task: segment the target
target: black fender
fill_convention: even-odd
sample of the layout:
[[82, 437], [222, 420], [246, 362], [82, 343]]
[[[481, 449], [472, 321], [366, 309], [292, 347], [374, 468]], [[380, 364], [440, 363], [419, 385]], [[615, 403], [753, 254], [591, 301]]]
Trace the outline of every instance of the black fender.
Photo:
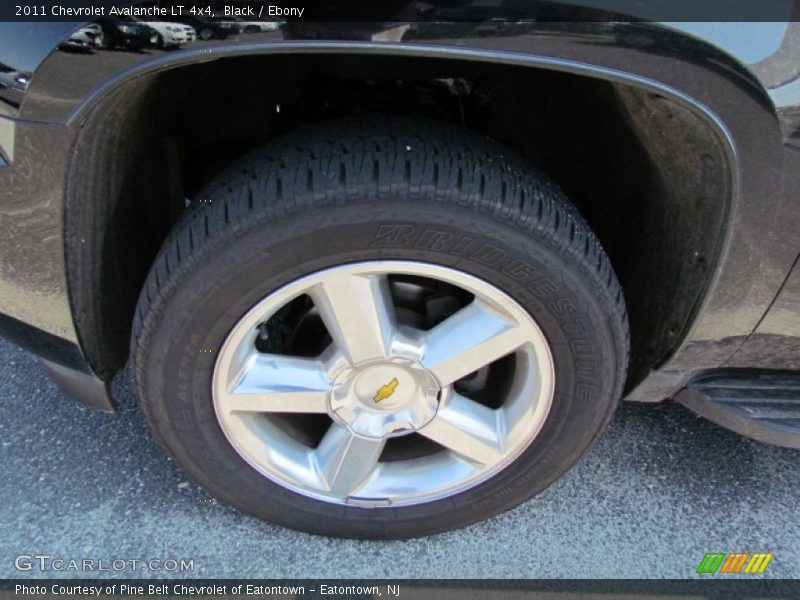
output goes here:
[[[31, 76], [23, 101], [18, 106], [0, 105], [0, 149], [9, 165], [0, 168], [0, 224], [13, 240], [0, 262], [0, 282], [21, 290], [35, 301], [27, 308], [19, 298], [0, 298], [0, 311], [75, 344], [91, 332], [76, 332], [70, 298], [70, 271], [64, 258], [63, 183], [72, 163], [81, 159], [69, 154], [73, 141], [94, 107], [114, 91], [143, 78], [206, 61], [255, 55], [305, 53], [387, 55], [510, 64], [569, 73], [630, 85], [671, 99], [697, 115], [724, 147], [728, 177], [725, 230], [702, 296], [692, 311], [692, 319], [667, 358], [629, 396], [634, 399], [661, 399], [680, 388], [693, 369], [718, 367], [731, 357], [754, 331], [778, 293], [800, 249], [800, 211], [795, 210], [798, 181], [798, 131], [800, 127], [800, 94], [794, 93], [795, 65], [799, 63], [794, 24], [772, 24], [774, 32], [782, 27], [784, 44], [770, 36], [768, 27], [747, 31], [748, 24], [731, 24], [729, 41], [696, 28], [692, 33], [657, 23], [411, 23], [396, 41], [398, 23], [330, 29], [318, 25], [311, 40], [297, 34], [303, 27], [286, 29], [277, 37], [220, 40], [202, 45], [187, 44], [175, 52], [131, 53], [109, 62], [97, 61], [89, 76], [74, 77], [75, 64], [96, 59], [97, 55], [76, 55], [57, 49], [76, 24], [48, 23], [21, 31], [4, 23], [0, 32], [0, 63], [8, 58], [9, 38], [23, 46]], [[749, 35], [751, 45], [764, 49], [750, 65], [735, 41]], [[35, 255], [38, 275], [22, 274], [13, 265], [26, 260]], [[34, 215], [34, 227], [11, 215], [22, 207]]]

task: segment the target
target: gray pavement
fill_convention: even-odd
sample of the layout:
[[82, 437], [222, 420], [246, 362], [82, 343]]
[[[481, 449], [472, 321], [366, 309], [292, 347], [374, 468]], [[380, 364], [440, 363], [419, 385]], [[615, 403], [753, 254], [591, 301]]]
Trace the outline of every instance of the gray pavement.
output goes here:
[[[0, 577], [87, 575], [73, 572], [18, 572], [14, 566], [16, 556], [40, 553], [56, 558], [133, 559], [194, 558], [194, 577], [224, 577], [553, 578], [691, 577], [705, 552], [768, 551], [775, 554], [765, 576], [800, 578], [800, 510], [798, 506], [800, 451], [771, 447], [737, 436], [701, 419], [677, 405], [621, 407], [606, 433], [579, 465], [544, 493], [509, 513], [460, 531], [415, 540], [388, 542], [362, 542], [315, 537], [266, 524], [219, 503], [192, 483], [168, 460], [150, 436], [135, 403], [129, 372], [122, 374], [114, 384], [122, 407], [115, 417], [94, 412], [72, 403], [44, 375], [34, 357], [2, 340], [0, 344]], [[162, 577], [164, 572], [126, 571], [115, 576]]]

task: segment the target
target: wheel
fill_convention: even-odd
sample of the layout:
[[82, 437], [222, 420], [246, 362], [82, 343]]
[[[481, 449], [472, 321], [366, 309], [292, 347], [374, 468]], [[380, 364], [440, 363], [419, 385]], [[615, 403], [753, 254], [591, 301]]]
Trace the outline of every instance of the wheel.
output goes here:
[[166, 50], [168, 49], [164, 38], [162, 34], [158, 34], [156, 44], [157, 48], [161, 49], [162, 50]]
[[214, 38], [214, 33], [212, 29], [207, 27], [201, 29], [198, 34], [201, 40], [208, 41]]
[[208, 186], [166, 241], [148, 277], [137, 311], [132, 342], [134, 376], [141, 406], [156, 437], [188, 475], [227, 503], [270, 521], [314, 533], [345, 537], [390, 538], [421, 536], [463, 526], [511, 508], [542, 490], [573, 465], [606, 425], [620, 395], [627, 364], [628, 332], [622, 292], [596, 237], [554, 184], [502, 145], [426, 120], [366, 119], [315, 125], [264, 145], [235, 163]]

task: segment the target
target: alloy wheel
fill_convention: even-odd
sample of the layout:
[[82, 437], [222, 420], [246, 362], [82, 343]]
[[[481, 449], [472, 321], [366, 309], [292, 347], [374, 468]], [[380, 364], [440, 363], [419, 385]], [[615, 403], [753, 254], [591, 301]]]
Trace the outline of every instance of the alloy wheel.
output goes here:
[[[414, 262], [374, 261], [326, 269], [285, 286], [263, 299], [233, 327], [218, 355], [212, 382], [215, 412], [228, 441], [246, 461], [269, 479], [298, 493], [327, 502], [367, 506], [395, 506], [417, 504], [450, 496], [481, 483], [514, 461], [535, 438], [547, 416], [553, 396], [553, 361], [547, 342], [533, 319], [507, 294], [482, 280], [449, 268]], [[308, 304], [324, 326], [324, 347], [318, 354], [265, 351], [262, 342], [269, 337], [270, 323], [301, 298], [310, 299]], [[444, 285], [462, 298], [429, 327], [410, 319], [397, 297], [420, 280], [425, 285]], [[303, 434], [303, 423], [316, 422], [317, 439]], [[401, 446], [402, 451], [389, 452], [389, 445]]]

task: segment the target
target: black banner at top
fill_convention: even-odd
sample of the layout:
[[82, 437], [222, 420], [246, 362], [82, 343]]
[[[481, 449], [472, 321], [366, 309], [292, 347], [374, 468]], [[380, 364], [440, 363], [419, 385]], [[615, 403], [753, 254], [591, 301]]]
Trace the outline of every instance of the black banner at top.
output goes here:
[[471, 22], [492, 20], [549, 22], [572, 21], [598, 22], [617, 21], [651, 21], [674, 22], [713, 21], [800, 21], [799, 0], [456, 0], [327, 0], [302, 2], [273, 0], [3, 0], [0, 4], [0, 21], [69, 21], [82, 22], [102, 18], [130, 17], [163, 18], [185, 17], [218, 19], [227, 17], [250, 20], [324, 22], [415, 22], [426, 21]]

